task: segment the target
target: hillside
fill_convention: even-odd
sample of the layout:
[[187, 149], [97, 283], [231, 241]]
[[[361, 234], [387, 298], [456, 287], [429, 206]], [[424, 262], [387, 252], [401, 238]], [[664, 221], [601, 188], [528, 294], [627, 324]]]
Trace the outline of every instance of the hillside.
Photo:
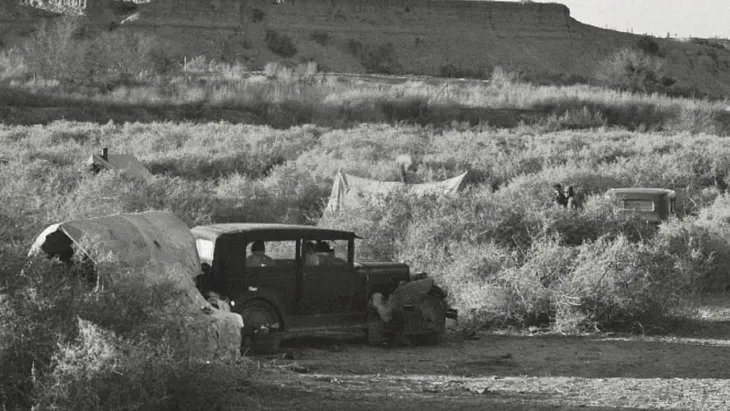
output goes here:
[[[206, 53], [214, 57], [237, 58], [258, 65], [274, 60], [314, 60], [329, 70], [355, 72], [376, 71], [398, 73], [473, 75], [487, 72], [497, 66], [535, 76], [590, 77], [607, 55], [623, 46], [635, 46], [640, 36], [585, 25], [572, 18], [568, 7], [558, 4], [499, 2], [399, 0], [335, 0], [323, 1], [287, 0], [282, 2], [258, 1], [243, 4], [225, 0], [206, 3], [187, 0], [180, 0], [175, 3], [160, 1], [142, 5], [135, 21], [129, 24], [178, 40], [185, 53]], [[665, 39], [655, 39], [665, 57], [667, 73], [682, 87], [723, 94], [730, 93], [730, 51]], [[289, 36], [297, 52], [285, 58], [292, 50], [282, 49], [274, 38], [273, 47], [265, 39], [273, 35]], [[270, 49], [280, 47], [278, 55]]]
[[[604, 59], [618, 48], [637, 45], [640, 36], [585, 25], [572, 18], [568, 7], [556, 3], [396, 0], [286, 0], [279, 2], [256, 0], [244, 2], [233, 0], [154, 0], [148, 3], [125, 3], [125, 14], [116, 14], [116, 20], [129, 29], [151, 32], [174, 41], [177, 54], [189, 56], [201, 54], [230, 61], [241, 60], [256, 68], [270, 61], [314, 61], [327, 70], [350, 72], [375, 72], [467, 76], [481, 75], [498, 66], [535, 78], [560, 78], [564, 80], [590, 78]], [[699, 90], [719, 96], [730, 94], [730, 53], [727, 49], [665, 39], [653, 39], [659, 47], [658, 54], [666, 58], [665, 67], [669, 76], [678, 80], [677, 87]], [[80, 0], [54, 0], [34, 4], [49, 10], [69, 9], [71, 14], [81, 11], [98, 21], [108, 21], [110, 7], [106, 1]], [[3, 0], [2, 18], [9, 15], [11, 0]]]

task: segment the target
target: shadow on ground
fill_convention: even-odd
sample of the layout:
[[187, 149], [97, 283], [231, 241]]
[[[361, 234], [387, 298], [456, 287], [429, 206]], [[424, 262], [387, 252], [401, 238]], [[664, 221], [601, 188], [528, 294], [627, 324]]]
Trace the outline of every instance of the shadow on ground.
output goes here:
[[365, 391], [357, 393], [349, 392], [345, 394], [339, 390], [311, 390], [289, 386], [285, 387], [256, 383], [251, 396], [259, 401], [263, 410], [285, 409], [290, 410], [324, 410], [371, 411], [375, 409], [380, 411], [395, 410], [403, 411], [414, 410], [433, 410], [444, 409], [444, 405], [454, 410], [531, 410], [536, 411], [559, 410], [582, 410], [605, 411], [637, 410], [642, 408], [569, 406], [548, 404], [551, 395], [528, 393], [516, 394], [490, 393], [462, 396], [455, 393], [406, 393]]
[[617, 334], [608, 334], [589, 336], [567, 336], [555, 334], [530, 334], [507, 335], [491, 333], [479, 334], [478, 339], [468, 340], [454, 332], [439, 346], [405, 346], [393, 348], [368, 346], [364, 336], [355, 334], [332, 337], [302, 337], [283, 341], [281, 354], [261, 358], [295, 362], [311, 373], [362, 375], [374, 374], [452, 376], [475, 378], [490, 376], [506, 377], [515, 376], [556, 376], [590, 378], [663, 378], [730, 379], [730, 321], [697, 321], [685, 326], [681, 334], [644, 336]]

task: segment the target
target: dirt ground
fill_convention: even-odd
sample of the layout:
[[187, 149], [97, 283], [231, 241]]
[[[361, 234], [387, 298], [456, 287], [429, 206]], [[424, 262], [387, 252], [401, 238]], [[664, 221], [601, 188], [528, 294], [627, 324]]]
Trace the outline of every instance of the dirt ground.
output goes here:
[[442, 409], [477, 410], [562, 410], [577, 409], [600, 410], [670, 409], [730, 410], [730, 294], [707, 299], [697, 314], [696, 325], [682, 335], [658, 336], [595, 335], [591, 336], [569, 336], [541, 333], [500, 334], [483, 333], [470, 340], [453, 333], [440, 346], [387, 348], [369, 347], [363, 338], [336, 339], [312, 338], [284, 342], [282, 354], [252, 357], [261, 370], [251, 393], [263, 409], [316, 410], [419, 410]]

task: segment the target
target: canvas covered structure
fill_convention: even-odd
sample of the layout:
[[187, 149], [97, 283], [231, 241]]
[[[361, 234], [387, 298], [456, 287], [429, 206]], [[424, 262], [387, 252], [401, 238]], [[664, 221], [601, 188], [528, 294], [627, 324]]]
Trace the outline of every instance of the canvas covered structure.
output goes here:
[[434, 182], [414, 184], [407, 184], [403, 182], [386, 182], [359, 177], [345, 173], [340, 170], [336, 176], [325, 212], [336, 212], [346, 209], [355, 209], [374, 198], [380, 196], [384, 196], [397, 190], [404, 189], [411, 193], [423, 195], [428, 194], [443, 194], [447, 195], [454, 194], [463, 188], [468, 171], [450, 179]]
[[124, 154], [108, 154], [106, 150], [101, 154], [92, 154], [86, 161], [86, 166], [98, 171], [105, 169], [108, 170], [121, 170], [134, 177], [146, 180], [152, 178], [153, 174], [141, 163], [132, 155]]
[[127, 276], [127, 271], [118, 269], [96, 270], [97, 280], [101, 286], [110, 288], [124, 281], [141, 281], [148, 285], [163, 283], [170, 284], [171, 304], [167, 309], [171, 315], [186, 315], [198, 326], [192, 328], [198, 330], [194, 336], [208, 352], [203, 354], [213, 357], [237, 359], [240, 353], [242, 318], [237, 314], [214, 308], [201, 294], [195, 286], [195, 278], [200, 272], [200, 263], [193, 236], [186, 224], [170, 212], [158, 211], [150, 211], [139, 213], [123, 214], [87, 219], [79, 219], [50, 225], [37, 237], [29, 252], [29, 256], [44, 255], [70, 262], [75, 252], [81, 251], [98, 268], [109, 262], [116, 262], [117, 266], [127, 267], [144, 275], [138, 276]]

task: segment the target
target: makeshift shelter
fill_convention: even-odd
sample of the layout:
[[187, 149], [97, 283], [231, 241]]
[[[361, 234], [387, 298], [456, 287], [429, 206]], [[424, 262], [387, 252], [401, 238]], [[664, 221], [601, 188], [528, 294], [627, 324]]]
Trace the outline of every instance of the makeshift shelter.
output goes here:
[[358, 177], [339, 171], [335, 178], [330, 197], [325, 212], [336, 212], [345, 209], [357, 208], [375, 196], [383, 196], [400, 189], [406, 189], [410, 192], [423, 195], [428, 194], [454, 194], [463, 188], [464, 182], [467, 172], [453, 178], [436, 182], [409, 184], [402, 182], [385, 182]]
[[194, 279], [200, 272], [200, 262], [193, 237], [188, 227], [172, 213], [159, 211], [150, 211], [141, 213], [121, 214], [89, 219], [82, 219], [53, 224], [45, 229], [36, 239], [29, 252], [29, 256], [42, 255], [58, 258], [70, 263], [75, 252], [81, 252], [98, 267], [106, 262], [116, 262], [120, 265], [141, 272], [143, 276], [126, 277], [123, 269], [97, 270], [99, 285], [110, 288], [125, 281], [142, 281], [146, 285], [172, 283], [170, 290], [174, 302], [167, 307], [170, 313], [190, 316], [203, 332], [195, 336], [205, 345], [209, 356], [237, 359], [240, 354], [242, 319], [240, 315], [214, 308], [201, 294], [196, 287]]
[[138, 161], [134, 156], [125, 154], [109, 154], [107, 148], [104, 148], [101, 154], [92, 154], [86, 162], [86, 166], [97, 172], [105, 169], [110, 170], [122, 170], [132, 176], [146, 180], [153, 177], [153, 174], [148, 171], [145, 166]]

